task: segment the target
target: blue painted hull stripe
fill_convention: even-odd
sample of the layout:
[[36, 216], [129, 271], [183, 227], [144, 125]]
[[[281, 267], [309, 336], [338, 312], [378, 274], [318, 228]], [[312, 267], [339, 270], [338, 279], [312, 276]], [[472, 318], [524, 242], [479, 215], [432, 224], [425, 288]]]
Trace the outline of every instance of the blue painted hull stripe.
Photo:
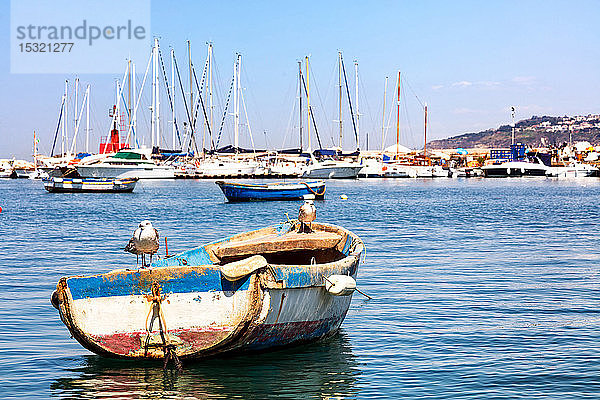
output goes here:
[[74, 300], [89, 298], [97, 298], [119, 296], [143, 295], [151, 293], [151, 286], [154, 281], [160, 283], [162, 294], [173, 293], [180, 293], [201, 292], [222, 291], [228, 294], [240, 290], [249, 290], [249, 277], [233, 282], [224, 279], [218, 269], [206, 269], [187, 271], [181, 275], [174, 273], [168, 276], [161, 274], [165, 279], [153, 279], [150, 271], [134, 271], [126, 272], [115, 275], [109, 274], [86, 277], [72, 277], [66, 280]]

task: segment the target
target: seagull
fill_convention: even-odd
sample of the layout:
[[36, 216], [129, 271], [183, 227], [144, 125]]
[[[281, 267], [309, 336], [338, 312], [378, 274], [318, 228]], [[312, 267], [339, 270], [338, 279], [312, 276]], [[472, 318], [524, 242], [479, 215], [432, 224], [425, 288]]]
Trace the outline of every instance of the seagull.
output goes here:
[[305, 200], [305, 202], [301, 207], [299, 211], [298, 219], [301, 224], [299, 232], [309, 233], [313, 230], [311, 224], [316, 218], [316, 208], [313, 203], [313, 201], [309, 199], [310, 200]]
[[150, 264], [152, 261], [152, 255], [158, 251], [159, 247], [159, 235], [157, 230], [153, 227], [151, 221], [145, 220], [140, 223], [138, 228], [134, 232], [132, 236], [124, 250], [137, 256], [142, 255], [142, 267], [146, 267], [145, 260], [145, 254], [150, 254]]

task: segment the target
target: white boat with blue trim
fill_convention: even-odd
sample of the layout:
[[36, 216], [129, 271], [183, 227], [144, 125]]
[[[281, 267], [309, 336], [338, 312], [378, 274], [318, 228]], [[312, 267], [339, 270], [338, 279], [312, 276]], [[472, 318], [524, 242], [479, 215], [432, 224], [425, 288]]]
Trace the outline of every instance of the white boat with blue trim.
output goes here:
[[76, 192], [132, 192], [136, 185], [138, 178], [125, 178], [121, 179], [109, 178], [77, 178], [55, 177], [42, 178], [42, 180], [44, 187], [48, 192], [67, 192], [71, 193]]
[[200, 358], [222, 353], [261, 350], [320, 339], [334, 334], [343, 322], [349, 307], [364, 245], [358, 236], [341, 227], [313, 222], [306, 233], [306, 225], [294, 219], [274, 226], [239, 234], [156, 261], [144, 268], [116, 270], [101, 275], [63, 277], [52, 296], [52, 304], [59, 310], [61, 318], [73, 337], [92, 352], [108, 357], [132, 359], [166, 359], [173, 354], [182, 359]]

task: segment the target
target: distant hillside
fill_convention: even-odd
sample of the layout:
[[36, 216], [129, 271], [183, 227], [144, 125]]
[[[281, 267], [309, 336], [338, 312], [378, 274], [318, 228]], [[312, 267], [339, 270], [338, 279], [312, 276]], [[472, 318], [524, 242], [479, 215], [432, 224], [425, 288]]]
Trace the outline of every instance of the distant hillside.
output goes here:
[[[587, 141], [595, 145], [600, 143], [600, 115], [593, 115], [568, 117], [536, 116], [515, 123], [515, 140], [527, 145], [536, 146], [558, 145], [569, 141], [569, 134], [573, 141]], [[474, 133], [468, 133], [441, 140], [435, 140], [428, 143], [428, 147], [433, 149], [464, 148], [481, 148], [508, 147], [511, 142], [511, 125], [503, 125], [498, 128]]]

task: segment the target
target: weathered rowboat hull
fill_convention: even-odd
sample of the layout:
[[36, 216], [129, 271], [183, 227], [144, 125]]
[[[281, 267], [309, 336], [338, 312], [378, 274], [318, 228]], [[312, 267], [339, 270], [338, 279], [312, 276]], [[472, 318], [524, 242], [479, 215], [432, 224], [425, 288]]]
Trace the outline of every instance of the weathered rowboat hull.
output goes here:
[[[72, 334], [84, 347], [98, 354], [110, 357], [136, 359], [154, 359], [166, 357], [166, 346], [171, 346], [180, 358], [200, 358], [221, 353], [265, 349], [320, 339], [335, 333], [343, 322], [352, 297], [330, 295], [324, 286], [326, 278], [333, 275], [350, 275], [355, 279], [363, 246], [359, 238], [350, 232], [332, 225], [313, 224], [314, 234], [296, 233], [297, 222], [293, 222], [242, 234], [154, 262], [149, 269], [119, 270], [97, 276], [61, 278], [51, 301], [59, 309], [61, 318]], [[269, 262], [261, 266], [243, 257], [254, 252]], [[239, 275], [231, 279], [231, 265], [235, 265]], [[306, 246], [305, 250], [296, 249], [302, 241]]]
[[137, 178], [114, 179], [115, 178], [63, 178], [51, 177], [42, 180], [45, 189], [50, 192], [132, 192], [134, 189], [138, 180]]
[[312, 194], [318, 199], [323, 199], [325, 194], [325, 181], [295, 182], [280, 182], [264, 184], [249, 184], [232, 182], [216, 181], [215, 183], [219, 186], [226, 198], [231, 202], [270, 200], [292, 200], [303, 199], [304, 196]]

